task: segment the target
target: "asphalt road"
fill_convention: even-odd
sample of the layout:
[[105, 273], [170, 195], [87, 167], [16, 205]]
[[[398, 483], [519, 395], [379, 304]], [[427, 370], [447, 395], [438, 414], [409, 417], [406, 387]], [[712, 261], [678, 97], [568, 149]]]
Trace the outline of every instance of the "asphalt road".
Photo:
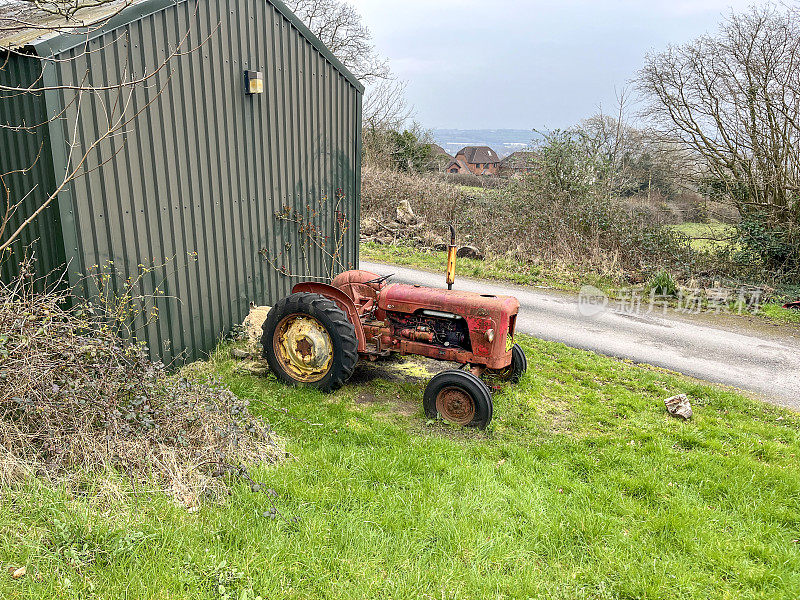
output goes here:
[[[669, 369], [700, 379], [735, 387], [771, 403], [800, 411], [800, 328], [778, 327], [741, 316], [687, 315], [671, 311], [665, 315], [661, 309], [647, 314], [647, 307], [638, 312], [621, 310], [612, 304], [601, 310], [602, 305], [588, 305], [576, 295], [541, 289], [460, 278], [455, 287], [460, 290], [517, 297], [521, 305], [517, 328], [519, 332], [549, 341], [560, 342], [572, 347]], [[444, 287], [444, 275], [405, 268], [361, 261], [361, 268], [382, 275], [395, 274], [391, 282], [416, 284], [439, 288]]]

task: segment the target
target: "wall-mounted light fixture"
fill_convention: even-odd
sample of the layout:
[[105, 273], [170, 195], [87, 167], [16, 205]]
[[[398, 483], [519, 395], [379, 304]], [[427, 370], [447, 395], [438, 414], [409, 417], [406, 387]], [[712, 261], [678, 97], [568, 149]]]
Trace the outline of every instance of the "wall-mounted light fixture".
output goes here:
[[264, 89], [263, 76], [261, 72], [253, 71], [245, 71], [245, 91], [247, 95], [263, 94]]

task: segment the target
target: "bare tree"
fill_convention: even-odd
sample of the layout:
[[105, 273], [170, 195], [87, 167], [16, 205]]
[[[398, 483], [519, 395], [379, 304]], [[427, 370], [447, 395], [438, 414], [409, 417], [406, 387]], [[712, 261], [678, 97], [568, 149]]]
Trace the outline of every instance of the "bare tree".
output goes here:
[[354, 7], [342, 0], [289, 0], [285, 3], [358, 79], [368, 84], [378, 80], [390, 78], [390, 71], [386, 60], [379, 55], [375, 49], [370, 31], [364, 24], [361, 16]]
[[[136, 73], [126, 64], [121, 66], [119, 79], [109, 81], [90, 69], [90, 53], [104, 51], [106, 47], [89, 50], [89, 45], [73, 59], [38, 57], [42, 69], [34, 81], [16, 82], [9, 70], [15, 56], [25, 55], [24, 45], [40, 36], [64, 32], [83, 35], [88, 41], [97, 30], [131, 4], [134, 0], [8, 0], [0, 5], [0, 100], [27, 95], [38, 98], [45, 93], [59, 93], [64, 99], [62, 109], [39, 122], [30, 122], [20, 115], [0, 124], [0, 129], [17, 136], [43, 136], [42, 132], [53, 124], [63, 126], [67, 143], [66, 172], [47, 190], [39, 189], [43, 183], [30, 176], [42, 154], [42, 148], [30, 164], [20, 165], [4, 172], [0, 168], [0, 253], [11, 247], [30, 225], [45, 212], [55, 199], [77, 179], [83, 177], [112, 160], [123, 149], [125, 137], [138, 117], [148, 110], [168, 85], [171, 75], [170, 62], [196, 49], [188, 47], [189, 29], [184, 33], [175, 46], [164, 50], [162, 59], [149, 70]], [[48, 85], [48, 74], [71, 59], [76, 66], [77, 79]], [[92, 118], [98, 121], [98, 135], [92, 139], [81, 139], [80, 124], [86, 110], [93, 110]], [[101, 159], [98, 151], [111, 137], [121, 141], [113, 152], [105, 152]], [[144, 102], [134, 100], [136, 91], [145, 89], [147, 94]], [[109, 43], [113, 44], [129, 42], [120, 36]]]
[[383, 131], [399, 129], [407, 121], [412, 117], [413, 112], [408, 105], [405, 95], [406, 86], [404, 82], [392, 78], [377, 81], [368, 88], [364, 102], [363, 113], [364, 128], [371, 131]]
[[747, 224], [757, 219], [762, 232], [771, 236], [770, 261], [779, 266], [788, 266], [800, 256], [800, 205], [798, 199], [800, 192], [800, 15], [796, 9], [785, 11], [768, 4], [742, 14], [731, 14], [716, 33], [648, 57], [637, 79], [638, 88], [649, 101], [646, 114], [655, 121], [664, 135], [686, 147], [704, 167], [703, 174], [722, 198], [735, 205]]
[[697, 171], [697, 161], [692, 156], [685, 165], [683, 160], [686, 153], [683, 148], [654, 131], [631, 124], [623, 99], [618, 106], [616, 116], [601, 111], [581, 122], [577, 128], [586, 139], [586, 148], [597, 154], [603, 178], [598, 182], [606, 198], [637, 196], [651, 198], [654, 193], [670, 197], [683, 193], [696, 194], [695, 178], [691, 176]]
[[382, 133], [401, 127], [413, 115], [405, 99], [405, 85], [394, 77], [385, 58], [381, 57], [373, 45], [371, 33], [357, 10], [344, 0], [287, 0], [287, 5], [357, 78], [363, 82], [367, 88], [363, 108], [363, 118], [365, 133], [365, 148], [368, 152], [382, 137]]

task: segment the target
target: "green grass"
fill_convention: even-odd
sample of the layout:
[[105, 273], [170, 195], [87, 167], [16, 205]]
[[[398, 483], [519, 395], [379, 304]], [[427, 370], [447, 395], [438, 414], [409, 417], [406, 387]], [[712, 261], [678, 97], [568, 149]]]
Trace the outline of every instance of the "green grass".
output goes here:
[[483, 194], [487, 192], [486, 188], [476, 186], [458, 185], [460, 189], [473, 193], [479, 194]]
[[[457, 259], [457, 276], [504, 281], [522, 285], [528, 285], [548, 287], [570, 291], [577, 291], [587, 284], [604, 289], [612, 288], [620, 283], [611, 277], [588, 271], [576, 265], [540, 264], [524, 264], [513, 260], [494, 257], [484, 261], [469, 259]], [[446, 269], [446, 253], [428, 249], [422, 249], [401, 245], [383, 245], [372, 242], [361, 244], [361, 260], [383, 262], [397, 265], [445, 273]]]
[[787, 324], [800, 324], [800, 310], [792, 309], [786, 309], [780, 304], [768, 303], [761, 307], [761, 311], [765, 317], [772, 321]]
[[[1, 598], [239, 598], [393, 598], [702, 599], [797, 598], [800, 582], [800, 416], [688, 379], [549, 343], [525, 339], [531, 368], [520, 386], [495, 394], [495, 421], [486, 434], [426, 422], [419, 407], [423, 386], [420, 382], [361, 381], [329, 397], [310, 390], [290, 390], [270, 379], [241, 375], [223, 347], [208, 364], [193, 371], [221, 376], [287, 439], [293, 460], [254, 473], [276, 496], [237, 484], [228, 503], [189, 514], [158, 494], [130, 494], [119, 499], [112, 485], [99, 482], [72, 495], [34, 485], [3, 493], [0, 509], [0, 562], [28, 566], [30, 576], [16, 582], [1, 572]], [[692, 395], [696, 418], [685, 423], [666, 416], [662, 399], [680, 391]], [[287, 520], [272, 517], [273, 500]]]
[[701, 252], [712, 252], [716, 250], [729, 247], [734, 243], [733, 239], [736, 235], [736, 227], [715, 221], [708, 223], [684, 223], [679, 225], [671, 226], [671, 229], [681, 232], [691, 239], [691, 244], [694, 250]]

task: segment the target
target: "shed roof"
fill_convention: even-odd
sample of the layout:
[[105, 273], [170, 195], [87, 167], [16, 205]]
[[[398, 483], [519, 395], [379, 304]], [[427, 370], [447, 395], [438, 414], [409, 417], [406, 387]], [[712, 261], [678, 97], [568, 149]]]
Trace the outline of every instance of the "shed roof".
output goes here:
[[492, 164], [500, 162], [500, 158], [492, 149], [487, 146], [469, 146], [460, 150], [456, 155], [457, 156], [463, 154], [468, 164]]
[[[0, 0], [0, 50], [31, 48], [38, 56], [54, 56], [80, 45], [91, 39], [165, 9], [189, 0], [111, 0], [97, 7], [98, 0], [78, 0], [83, 7], [74, 12], [69, 20], [40, 8], [26, 0]], [[362, 84], [281, 0], [261, 0], [272, 5], [362, 94], [365, 88]]]
[[18, 49], [46, 39], [50, 39], [63, 34], [86, 34], [88, 28], [97, 28], [129, 6], [140, 2], [143, 0], [111, 0], [99, 5], [97, 0], [84, 0], [68, 19], [54, 11], [46, 10], [27, 0], [0, 0], [0, 49]]

